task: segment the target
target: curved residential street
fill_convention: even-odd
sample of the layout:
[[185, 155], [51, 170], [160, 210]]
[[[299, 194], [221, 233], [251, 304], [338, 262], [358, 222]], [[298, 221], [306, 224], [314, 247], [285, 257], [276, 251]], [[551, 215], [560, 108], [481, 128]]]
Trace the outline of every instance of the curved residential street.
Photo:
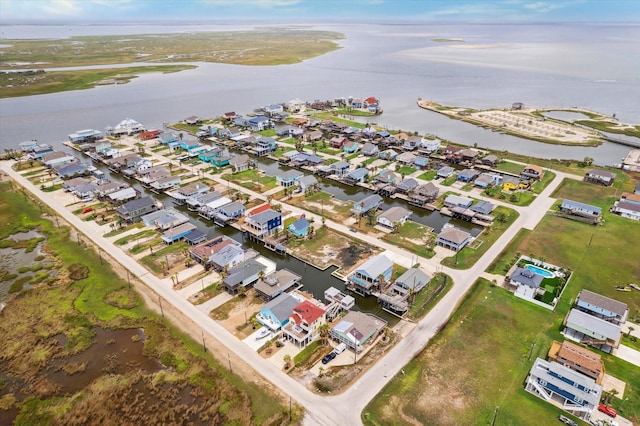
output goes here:
[[[361, 424], [360, 415], [366, 405], [404, 365], [426, 346], [429, 341], [448, 320], [468, 290], [493, 260], [522, 228], [533, 229], [556, 201], [550, 196], [564, 178], [581, 179], [577, 176], [555, 171], [556, 177], [529, 207], [509, 207], [519, 212], [520, 216], [469, 270], [456, 270], [438, 265], [429, 259], [419, 258], [418, 262], [430, 273], [441, 271], [451, 276], [454, 282], [453, 287], [429, 313], [392, 349], [339, 396], [321, 396], [310, 391], [302, 384], [289, 376], [238, 339], [178, 293], [166, 282], [155, 277], [134, 259], [102, 236], [106, 230], [91, 222], [84, 222], [68, 210], [61, 199], [49, 196], [12, 169], [13, 162], [1, 162], [0, 167], [14, 180], [46, 204], [103, 250], [107, 252], [141, 281], [192, 321], [200, 326], [205, 333], [221, 342], [230, 352], [230, 364], [237, 357], [254, 367], [256, 372], [290, 396], [306, 410], [304, 422], [309, 425]], [[389, 251], [393, 261], [408, 266], [417, 257], [406, 251], [367, 235], [359, 233], [350, 236]], [[344, 233], [348, 233], [348, 226], [326, 219], [326, 226]], [[230, 184], [255, 197], [264, 199], [263, 195]], [[282, 203], [285, 208], [297, 214], [302, 213], [301, 209]], [[320, 224], [321, 216], [304, 211], [308, 218], [312, 217]], [[211, 179], [229, 184], [218, 176], [207, 175]], [[226, 359], [226, 354], [219, 354], [218, 359]], [[152, 155], [165, 161], [164, 156]]]

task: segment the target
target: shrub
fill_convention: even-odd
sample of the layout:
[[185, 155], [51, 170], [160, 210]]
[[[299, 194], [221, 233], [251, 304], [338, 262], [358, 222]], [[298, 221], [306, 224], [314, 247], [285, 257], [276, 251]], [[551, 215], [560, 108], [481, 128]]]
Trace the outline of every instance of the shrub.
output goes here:
[[70, 278], [75, 281], [80, 280], [87, 278], [89, 274], [89, 270], [87, 266], [77, 263], [69, 265], [68, 269], [70, 274], [69, 275]]

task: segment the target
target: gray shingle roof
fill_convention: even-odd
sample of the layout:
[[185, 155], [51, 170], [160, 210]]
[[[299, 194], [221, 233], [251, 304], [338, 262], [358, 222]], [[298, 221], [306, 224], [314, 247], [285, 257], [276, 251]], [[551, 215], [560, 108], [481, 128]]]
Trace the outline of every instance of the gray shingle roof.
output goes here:
[[576, 303], [581, 302], [581, 301], [591, 305], [597, 306], [604, 309], [617, 314], [623, 317], [628, 308], [627, 304], [618, 301], [587, 290], [582, 290], [579, 294], [576, 299]]
[[513, 274], [511, 276], [511, 280], [528, 286], [532, 288], [539, 288], [542, 281], [543, 281], [544, 277], [530, 270], [523, 268], [517, 267]]
[[588, 335], [597, 339], [603, 336], [606, 338], [617, 342], [620, 338], [621, 334], [621, 330], [620, 326], [606, 321], [574, 308], [570, 312], [567, 318], [566, 322], [568, 326], [572, 324], [589, 331]]

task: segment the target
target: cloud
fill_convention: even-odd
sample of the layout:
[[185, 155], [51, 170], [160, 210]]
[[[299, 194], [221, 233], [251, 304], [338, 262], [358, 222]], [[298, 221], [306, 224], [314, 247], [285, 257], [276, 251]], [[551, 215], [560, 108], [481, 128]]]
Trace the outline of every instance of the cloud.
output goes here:
[[556, 10], [576, 5], [577, 4], [582, 3], [582, 1], [560, 2], [554, 2], [538, 1], [531, 3], [523, 4], [523, 7], [529, 10], [539, 13], [547, 13]]
[[53, 0], [44, 5], [42, 9], [45, 13], [58, 16], [76, 16], [80, 14], [82, 10], [79, 6], [77, 2], [73, 0]]
[[296, 5], [302, 3], [302, 0], [202, 0], [205, 4], [224, 5], [254, 5], [260, 7], [266, 8], [281, 7], [287, 7]]

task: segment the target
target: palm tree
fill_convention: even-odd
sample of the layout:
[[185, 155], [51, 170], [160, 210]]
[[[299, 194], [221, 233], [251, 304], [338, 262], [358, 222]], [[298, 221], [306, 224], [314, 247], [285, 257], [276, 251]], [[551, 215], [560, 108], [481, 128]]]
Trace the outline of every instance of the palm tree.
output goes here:
[[165, 275], [166, 277], [166, 272], [167, 262], [163, 260], [161, 260], [160, 263], [160, 265], [162, 269], [163, 275]]
[[318, 328], [320, 338], [322, 339], [323, 345], [327, 345], [330, 328], [329, 325], [325, 323], [325, 324], [320, 325]]
[[631, 334], [631, 332], [635, 330], [635, 328], [631, 326], [628, 327], [627, 336], [630, 336]]
[[285, 370], [287, 370], [291, 367], [290, 366], [292, 360], [291, 355], [287, 354], [285, 356], [284, 354], [283, 360], [285, 364], [284, 367]]

